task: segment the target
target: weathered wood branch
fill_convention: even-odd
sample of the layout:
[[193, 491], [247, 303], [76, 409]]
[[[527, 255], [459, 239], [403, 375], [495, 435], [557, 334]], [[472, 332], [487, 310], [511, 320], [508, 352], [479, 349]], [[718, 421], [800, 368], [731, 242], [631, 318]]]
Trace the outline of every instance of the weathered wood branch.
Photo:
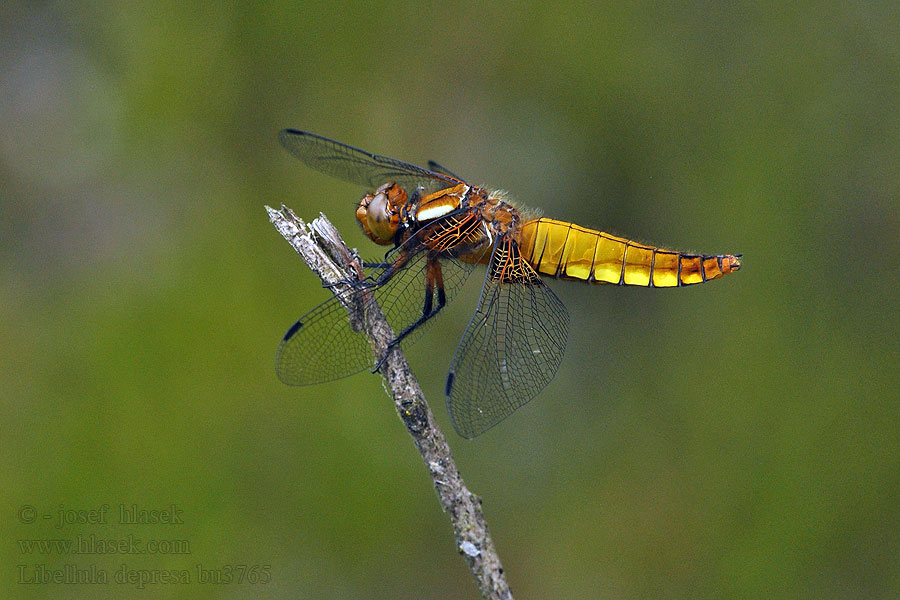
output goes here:
[[[381, 366], [380, 372], [393, 399], [397, 413], [409, 432], [429, 472], [443, 510], [449, 515], [456, 540], [456, 548], [464, 558], [475, 579], [484, 598], [512, 600], [512, 596], [487, 526], [479, 498], [468, 490], [455, 464], [445, 437], [435, 421], [421, 389], [400, 349], [395, 347]], [[307, 226], [288, 208], [282, 205], [281, 211], [266, 207], [271, 222], [307, 264], [334, 293], [339, 294], [343, 287], [335, 283], [357, 279], [361, 269], [357, 257], [349, 250], [332, 224], [322, 215]], [[361, 328], [370, 341], [374, 356], [382, 357], [395, 335], [377, 307], [368, 309], [365, 315], [354, 314], [353, 307], [348, 307], [348, 318], [361, 319], [354, 328]]]

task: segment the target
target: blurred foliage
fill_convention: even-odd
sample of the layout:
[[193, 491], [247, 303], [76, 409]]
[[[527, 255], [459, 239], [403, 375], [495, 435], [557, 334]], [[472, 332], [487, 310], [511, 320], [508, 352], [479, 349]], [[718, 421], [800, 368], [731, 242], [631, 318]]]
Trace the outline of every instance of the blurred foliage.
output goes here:
[[[512, 588], [520, 598], [893, 598], [900, 595], [900, 431], [897, 260], [900, 250], [900, 20], [895, 2], [745, 3], [338, 3], [10, 2], [0, 6], [0, 381], [0, 480], [3, 502], [0, 596], [7, 598], [474, 598], [477, 594], [423, 469], [377, 378], [364, 374], [315, 388], [288, 388], [274, 378], [273, 354], [281, 334], [300, 314], [328, 295], [267, 222], [262, 205], [286, 203], [307, 219], [324, 210], [365, 255], [378, 255], [354, 225], [352, 209], [360, 190], [318, 175], [290, 158], [275, 142], [278, 129], [295, 126], [419, 164], [433, 158], [477, 183], [500, 187], [551, 216], [670, 247], [746, 255], [742, 273], [696, 288], [659, 291], [552, 283], [575, 322], [564, 368], [544, 394], [473, 443], [454, 436], [442, 403], [443, 374], [478, 292], [471, 286], [410, 355], [470, 487], [481, 497]], [[21, 585], [17, 564], [147, 570], [270, 564], [272, 581], [265, 585]], [[191, 540], [191, 555], [25, 555], [17, 540], [91, 535]], [[25, 525], [17, 511], [28, 504], [47, 514], [99, 506], [182, 507], [184, 525]]]

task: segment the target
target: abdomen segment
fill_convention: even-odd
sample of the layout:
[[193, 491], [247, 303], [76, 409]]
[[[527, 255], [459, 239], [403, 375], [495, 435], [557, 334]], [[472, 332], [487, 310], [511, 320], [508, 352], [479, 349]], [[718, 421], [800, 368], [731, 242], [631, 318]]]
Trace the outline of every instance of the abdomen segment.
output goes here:
[[673, 287], [705, 282], [739, 270], [741, 265], [741, 255], [705, 255], [672, 251], [645, 245], [573, 224], [541, 217], [525, 223], [520, 232], [519, 244], [522, 255], [540, 273], [557, 277], [599, 283], [656, 287]]

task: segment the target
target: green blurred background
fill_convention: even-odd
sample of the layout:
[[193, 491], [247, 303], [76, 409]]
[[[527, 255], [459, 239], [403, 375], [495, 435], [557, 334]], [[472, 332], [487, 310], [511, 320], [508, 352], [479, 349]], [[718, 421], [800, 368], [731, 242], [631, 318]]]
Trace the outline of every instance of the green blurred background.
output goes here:
[[[473, 282], [409, 355], [470, 487], [479, 494], [516, 598], [894, 598], [900, 595], [900, 359], [897, 280], [900, 251], [900, 20], [895, 2], [746, 3], [399, 3], [87, 3], [6, 1], [0, 8], [0, 490], [0, 598], [474, 598], [478, 596], [419, 458], [377, 377], [365, 374], [317, 387], [289, 388], [274, 377], [273, 352], [288, 325], [328, 294], [268, 222], [263, 206], [285, 203], [306, 219], [324, 211], [366, 256], [379, 255], [355, 225], [352, 209], [362, 190], [310, 171], [277, 145], [277, 130], [293, 126], [420, 164], [432, 158], [475, 182], [500, 188], [551, 216], [671, 248], [745, 254], [742, 272], [708, 285], [670, 291], [550, 283], [573, 315], [570, 343], [561, 372], [537, 400], [471, 443], [454, 435], [443, 405], [444, 373], [478, 294]], [[190, 554], [64, 555], [26, 551], [20, 540], [90, 536], [190, 541]], [[159, 510], [175, 503], [183, 525], [56, 524], [58, 512], [120, 505]], [[196, 567], [271, 565], [267, 584], [198, 584]], [[20, 583], [68, 564], [109, 570], [106, 586]], [[134, 572], [185, 568], [191, 584], [116, 584], [111, 575], [124, 566]]]

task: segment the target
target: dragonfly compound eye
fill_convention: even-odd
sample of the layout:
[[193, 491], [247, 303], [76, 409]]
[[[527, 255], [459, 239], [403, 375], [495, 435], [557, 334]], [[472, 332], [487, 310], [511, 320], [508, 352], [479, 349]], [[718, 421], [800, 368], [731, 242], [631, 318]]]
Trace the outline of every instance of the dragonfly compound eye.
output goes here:
[[401, 195], [404, 202], [406, 197], [405, 193], [399, 186], [386, 184], [378, 189], [374, 194], [368, 194], [361, 199], [356, 212], [357, 218], [367, 236], [375, 242], [382, 245], [391, 245], [394, 240], [395, 234], [399, 226], [399, 214], [395, 206]]

